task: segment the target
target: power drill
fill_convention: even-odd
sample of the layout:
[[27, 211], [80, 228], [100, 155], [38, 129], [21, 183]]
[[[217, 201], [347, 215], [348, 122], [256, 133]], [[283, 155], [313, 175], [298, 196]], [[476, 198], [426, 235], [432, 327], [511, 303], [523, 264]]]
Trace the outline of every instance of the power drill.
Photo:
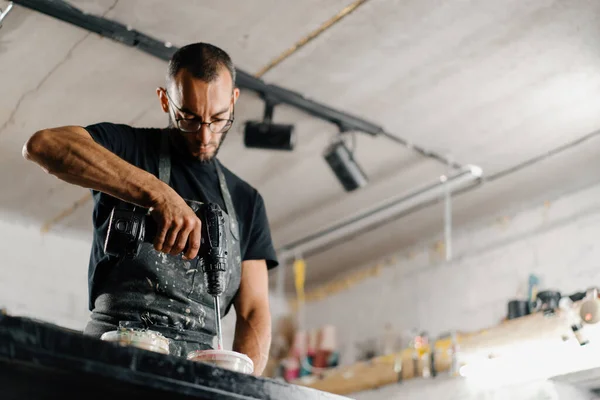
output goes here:
[[[220, 309], [220, 296], [223, 292], [227, 262], [227, 227], [223, 210], [215, 203], [200, 204], [195, 212], [201, 221], [201, 242], [197, 257], [203, 269], [205, 286], [208, 293], [213, 297], [218, 344], [218, 348], [222, 349], [222, 335]], [[105, 253], [117, 257], [135, 257], [139, 252], [143, 242], [152, 243], [157, 233], [157, 224], [149, 214], [149, 210], [132, 206], [124, 205], [112, 209], [109, 221], [109, 225], [104, 248]]]
[[224, 276], [226, 271], [227, 259], [227, 242], [226, 235], [227, 229], [223, 212], [217, 204], [210, 203], [205, 206], [200, 208], [200, 218], [202, 222], [202, 236], [200, 249], [198, 255], [200, 258], [204, 274], [205, 286], [209, 294], [213, 297], [218, 345], [219, 350], [223, 350], [220, 308], [220, 296], [224, 290]]

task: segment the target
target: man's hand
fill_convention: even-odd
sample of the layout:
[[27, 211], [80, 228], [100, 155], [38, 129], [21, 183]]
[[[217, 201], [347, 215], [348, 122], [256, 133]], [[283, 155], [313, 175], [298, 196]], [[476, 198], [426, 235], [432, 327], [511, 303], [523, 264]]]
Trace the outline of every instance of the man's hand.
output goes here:
[[157, 223], [157, 233], [154, 242], [154, 246], [156, 250], [173, 255], [176, 255], [185, 250], [184, 259], [192, 259], [196, 257], [200, 248], [201, 230], [201, 221], [185, 201], [172, 189], [168, 188], [165, 193], [152, 209], [151, 214]]

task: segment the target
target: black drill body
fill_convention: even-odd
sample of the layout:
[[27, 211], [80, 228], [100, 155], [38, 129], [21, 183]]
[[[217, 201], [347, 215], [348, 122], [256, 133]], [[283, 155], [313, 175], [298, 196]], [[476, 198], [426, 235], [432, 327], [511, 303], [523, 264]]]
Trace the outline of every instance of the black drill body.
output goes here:
[[199, 216], [202, 223], [202, 233], [201, 244], [198, 256], [200, 259], [204, 273], [205, 285], [208, 293], [214, 297], [222, 294], [224, 290], [224, 276], [226, 272], [227, 260], [227, 228], [223, 212], [217, 204], [209, 203], [205, 207], [201, 207], [199, 211]]

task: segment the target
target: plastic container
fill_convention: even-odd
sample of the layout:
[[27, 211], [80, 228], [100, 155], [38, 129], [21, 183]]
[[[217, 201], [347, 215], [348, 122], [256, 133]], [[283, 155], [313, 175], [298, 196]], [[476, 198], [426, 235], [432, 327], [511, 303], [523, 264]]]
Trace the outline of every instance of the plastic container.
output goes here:
[[283, 367], [283, 377], [285, 381], [290, 382], [296, 379], [300, 376], [300, 363], [296, 357], [289, 357], [282, 360], [281, 363]]
[[157, 332], [149, 330], [123, 329], [118, 329], [120, 330], [110, 331], [105, 333], [101, 336], [101, 340], [113, 342], [116, 342], [122, 345], [127, 345], [164, 354], [169, 354], [169, 348], [170, 340]]
[[198, 351], [190, 352], [187, 357], [188, 360], [203, 362], [215, 365], [215, 366], [233, 371], [248, 374], [253, 373], [254, 369], [253, 361], [247, 356], [238, 352], [223, 350], [200, 350]]

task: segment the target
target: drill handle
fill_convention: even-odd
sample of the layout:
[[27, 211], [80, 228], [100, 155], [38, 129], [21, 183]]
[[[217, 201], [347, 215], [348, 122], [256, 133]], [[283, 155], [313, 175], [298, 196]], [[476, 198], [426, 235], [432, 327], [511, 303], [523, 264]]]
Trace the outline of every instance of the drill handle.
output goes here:
[[208, 203], [199, 209], [200, 218], [202, 222], [201, 254], [204, 259], [210, 263], [216, 263], [226, 260], [227, 252], [226, 226], [224, 213], [218, 205], [213, 203]]
[[202, 206], [199, 211], [202, 222], [202, 237], [201, 252], [200, 256], [202, 261], [206, 287], [208, 293], [214, 296], [222, 294], [224, 290], [224, 276], [226, 271], [227, 261], [227, 228], [224, 211], [215, 203], [209, 203]]

